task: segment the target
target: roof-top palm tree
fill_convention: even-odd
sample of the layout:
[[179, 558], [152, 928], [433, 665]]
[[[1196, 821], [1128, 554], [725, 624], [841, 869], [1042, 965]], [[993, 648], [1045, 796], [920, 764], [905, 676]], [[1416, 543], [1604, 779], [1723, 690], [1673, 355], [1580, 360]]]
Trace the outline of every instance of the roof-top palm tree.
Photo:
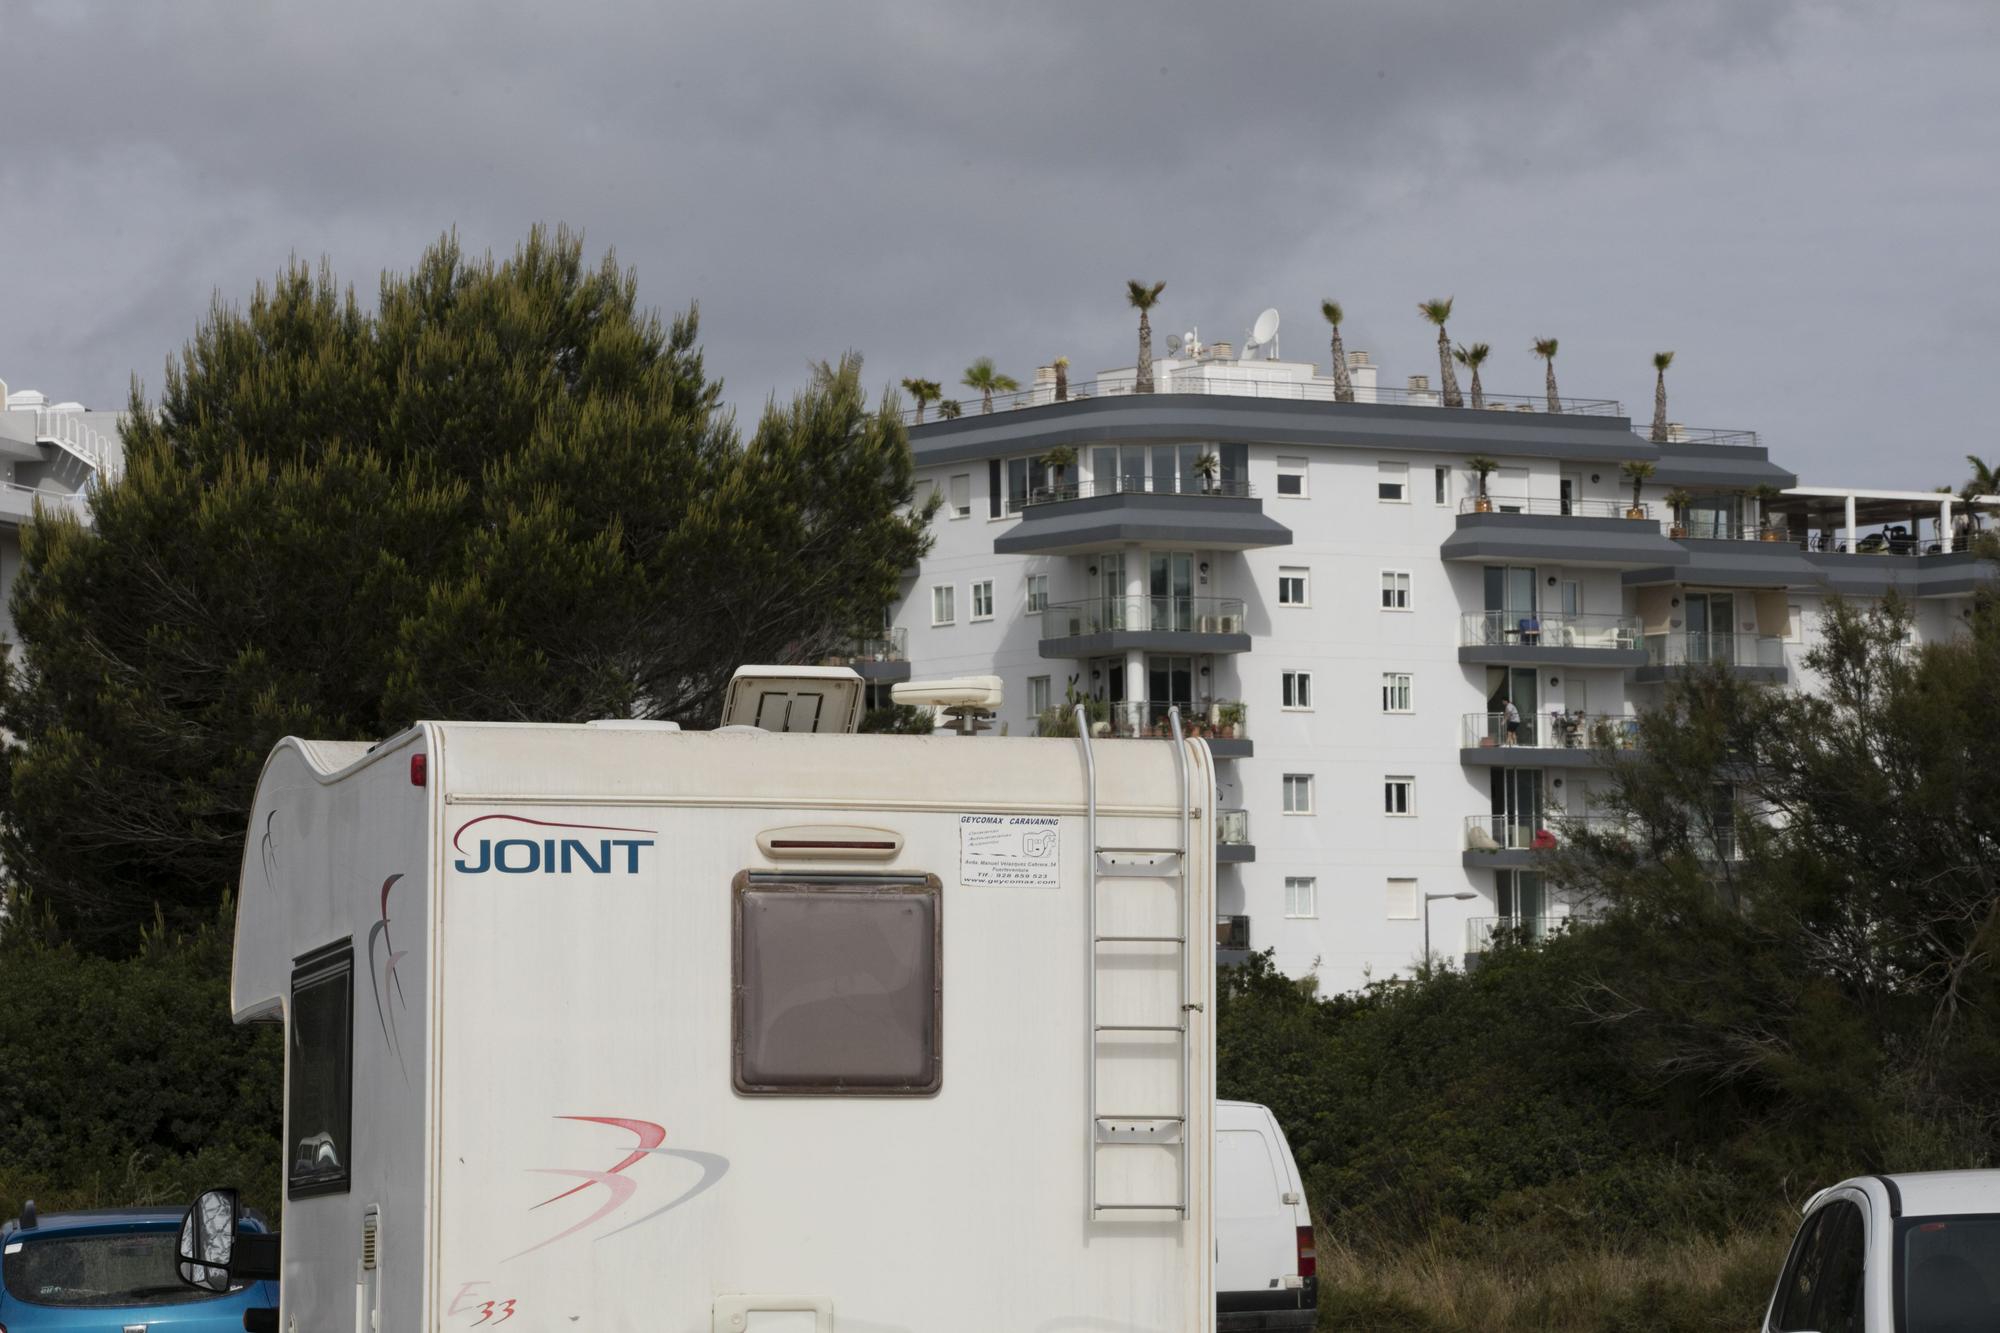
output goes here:
[[1672, 363], [1675, 355], [1673, 351], [1656, 352], [1653, 357], [1653, 364], [1656, 371], [1656, 385], [1654, 415], [1650, 439], [1656, 442], [1665, 442], [1668, 438], [1667, 399], [1664, 378], [1665, 371]]
[[[1987, 463], [1976, 456], [1968, 454], [1965, 459], [1972, 470], [1972, 475], [1959, 493], [1959, 498], [1969, 503], [1981, 495], [2000, 494], [2000, 469]], [[1972, 526], [1976, 529], [1980, 526], [1981, 512], [1975, 507], [1969, 511]]]
[[1468, 367], [1470, 372], [1471, 407], [1476, 410], [1485, 406], [1480, 374], [1480, 367], [1490, 354], [1490, 345], [1483, 343], [1474, 343], [1468, 347], [1462, 345], [1454, 349], [1454, 357], [1459, 363]]
[[1443, 405], [1447, 407], [1464, 406], [1453, 367], [1452, 348], [1445, 324], [1452, 314], [1453, 297], [1421, 301], [1418, 307], [1423, 316], [1438, 328], [1438, 343], [1440, 362], [1440, 380]]
[[991, 357], [980, 357], [967, 368], [962, 382], [965, 386], [980, 391], [982, 398], [982, 414], [993, 412], [992, 399], [995, 392], [1013, 392], [1019, 389], [1019, 383], [1011, 377], [997, 372]]
[[1558, 340], [1554, 338], [1535, 338], [1533, 344], [1534, 354], [1545, 359], [1546, 367], [1545, 382], [1547, 401], [1547, 410], [1553, 414], [1560, 414], [1562, 410], [1561, 403], [1557, 390], [1557, 383], [1553, 368], [1553, 361], [1558, 351]]
[[1059, 355], [1052, 363], [1055, 376], [1054, 393], [1055, 401], [1066, 401], [1068, 397], [1068, 370], [1071, 360], [1065, 355]]
[[1354, 402], [1353, 388], [1342, 341], [1340, 326], [1345, 316], [1340, 303], [1330, 299], [1323, 299], [1321, 307], [1323, 316], [1331, 326], [1331, 358], [1335, 400], [1339, 402]]
[[1629, 514], [1643, 517], [1642, 487], [1656, 474], [1657, 466], [1653, 461], [1636, 460], [1623, 463], [1620, 469], [1632, 486], [1632, 501]]
[[925, 407], [928, 403], [939, 399], [942, 395], [942, 387], [938, 382], [920, 378], [904, 378], [901, 382], [902, 387], [916, 402], [915, 421], [919, 424], [923, 423]]
[[963, 406], [957, 399], [942, 399], [939, 404], [940, 419], [955, 420], [962, 416]]
[[1139, 311], [1137, 376], [1134, 388], [1134, 393], [1150, 393], [1154, 392], [1153, 367], [1149, 313], [1164, 290], [1164, 282], [1157, 282], [1149, 286], [1136, 280], [1128, 280], [1128, 304]]

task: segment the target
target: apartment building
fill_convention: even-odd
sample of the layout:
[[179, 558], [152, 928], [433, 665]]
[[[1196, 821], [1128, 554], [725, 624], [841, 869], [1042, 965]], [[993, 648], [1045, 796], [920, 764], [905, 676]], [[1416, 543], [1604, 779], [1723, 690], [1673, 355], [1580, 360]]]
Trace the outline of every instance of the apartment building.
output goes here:
[[13, 584], [21, 566], [20, 530], [34, 515], [38, 504], [51, 509], [66, 509], [88, 518], [85, 496], [91, 486], [122, 471], [122, 453], [118, 433], [119, 413], [93, 411], [76, 402], [50, 403], [42, 393], [30, 390], [10, 392], [0, 380], [0, 652], [10, 651], [15, 636], [10, 607]]
[[[1772, 686], [1810, 688], [1801, 659], [1829, 593], [1874, 598], [1893, 586], [1916, 601], [1920, 636], [1950, 634], [1983, 571], [1963, 546], [1967, 507], [1941, 495], [1805, 487], [1748, 432], [1674, 428], [1656, 444], [1611, 400], [1486, 397], [1482, 408], [1444, 408], [1424, 376], [1382, 388], [1365, 352], [1351, 353], [1352, 402], [1311, 362], [1240, 358], [1191, 344], [1154, 365], [1154, 393], [1135, 394], [1133, 369], [1108, 370], [1058, 399], [1050, 368], [1028, 389], [910, 429], [922, 492], [941, 495], [933, 550], [913, 572], [881, 638], [851, 659], [876, 681], [990, 672], [1005, 682], [1005, 732], [1070, 734], [1069, 707], [1083, 700], [1093, 732], [1116, 736], [1160, 735], [1173, 706], [1220, 759], [1218, 958], [1272, 948], [1281, 967], [1339, 990], [1408, 972], [1424, 954], [1475, 958], [1503, 924], [1540, 931], [1570, 910], [1546, 889], [1537, 864], [1577, 820], [1590, 817], [1619, 748], [1634, 745], [1633, 720], [1679, 672], [1710, 661]], [[1625, 464], [1651, 464], [1635, 501]], [[1075, 460], [1052, 468], [1047, 455], [1066, 446]]]

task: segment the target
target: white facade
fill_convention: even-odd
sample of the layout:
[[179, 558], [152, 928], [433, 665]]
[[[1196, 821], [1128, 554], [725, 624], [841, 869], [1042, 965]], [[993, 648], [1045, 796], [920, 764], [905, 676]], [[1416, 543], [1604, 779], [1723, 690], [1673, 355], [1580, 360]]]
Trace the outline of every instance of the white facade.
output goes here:
[[49, 510], [70, 510], [88, 521], [89, 513], [84, 500], [89, 487], [122, 471], [122, 450], [118, 438], [119, 414], [92, 411], [75, 402], [50, 404], [42, 393], [29, 390], [11, 392], [0, 380], [0, 652], [10, 651], [15, 637], [10, 606], [13, 585], [22, 564], [20, 533], [22, 525], [32, 520], [38, 504]]
[[[1332, 381], [1307, 363], [1248, 361], [1210, 367], [1163, 359], [1152, 399], [1130, 394], [1131, 372], [1108, 372], [1057, 404], [1045, 380], [993, 412], [913, 429], [920, 487], [943, 494], [934, 543], [893, 614], [915, 676], [994, 673], [1006, 683], [1005, 729], [1031, 735], [1040, 703], [1076, 694], [1127, 701], [1119, 714], [1146, 728], [1164, 696], [1212, 725], [1223, 702], [1241, 702], [1250, 754], [1219, 759], [1220, 805], [1245, 810], [1254, 858], [1221, 867], [1218, 913], [1249, 918], [1249, 946], [1338, 991], [1410, 971], [1423, 955], [1426, 907], [1435, 956], [1478, 953], [1497, 919], [1537, 925], [1568, 910], [1540, 892], [1533, 840], [1590, 811], [1593, 789], [1607, 780], [1591, 745], [1623, 736], [1628, 716], [1656, 702], [1676, 663], [1722, 655], [1754, 677], [1803, 683], [1802, 659], [1829, 589], [1862, 596], [1892, 584], [1918, 593], [1918, 633], [1949, 634], [1966, 596], [1938, 594], [1931, 568], [1966, 579], [1964, 557], [1824, 553], [1761, 537], [1752, 484], [1794, 485], [1744, 433], [1646, 442], [1612, 404], [1577, 404], [1555, 417], [1539, 399], [1443, 411], [1426, 384], [1379, 392], [1365, 364], [1353, 402], [1335, 402]], [[1289, 541], [1234, 535], [1202, 514], [1203, 492], [1212, 508], [1251, 511], [1289, 531]], [[1022, 505], [1020, 460], [1059, 444], [1080, 456], [1061, 480], [1031, 468], [1029, 485], [1051, 489]], [[1105, 627], [1188, 629], [1171, 648], [1132, 632], [1088, 643], [1066, 631]], [[1654, 461], [1659, 475], [1641, 488], [1645, 520], [1632, 520], [1625, 460]], [[1480, 485], [1467, 460], [1484, 455], [1499, 464], [1486, 485], [1493, 512], [1473, 513]], [[1038, 545], [1028, 534], [1094, 506], [1093, 521]], [[1675, 488], [1698, 495], [1683, 538], [1664, 499]], [[1181, 452], [1220, 454], [1229, 476], [1201, 478]], [[1047, 626], [1031, 606], [1044, 590], [1048, 603], [1084, 603]], [[1508, 747], [1501, 695], [1523, 716]], [[1152, 511], [1164, 493], [1189, 497], [1171, 514]]]

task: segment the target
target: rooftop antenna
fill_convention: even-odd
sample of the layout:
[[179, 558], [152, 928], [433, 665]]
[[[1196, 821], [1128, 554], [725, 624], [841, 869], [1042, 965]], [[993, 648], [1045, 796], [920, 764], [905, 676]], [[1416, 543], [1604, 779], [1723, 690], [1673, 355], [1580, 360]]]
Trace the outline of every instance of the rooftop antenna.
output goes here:
[[1184, 344], [1182, 336], [1178, 334], [1170, 334], [1167, 339], [1167, 349], [1169, 357], [1180, 357]]
[[1280, 320], [1279, 312], [1274, 308], [1266, 308], [1257, 318], [1253, 327], [1246, 336], [1245, 344], [1240, 359], [1248, 360], [1253, 347], [1263, 348], [1266, 359], [1273, 360], [1278, 356], [1277, 334]]

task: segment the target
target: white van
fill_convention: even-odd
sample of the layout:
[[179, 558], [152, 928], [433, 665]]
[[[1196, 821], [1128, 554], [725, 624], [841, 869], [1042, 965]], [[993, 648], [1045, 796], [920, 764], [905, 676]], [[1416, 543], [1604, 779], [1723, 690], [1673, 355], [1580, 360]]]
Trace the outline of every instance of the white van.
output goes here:
[[[738, 1333], [1110, 1327], [1152, 1333], [1198, 1333], [1212, 1326], [1213, 969], [1191, 944], [1214, 913], [1214, 777], [1206, 743], [848, 735], [857, 677], [794, 671], [792, 684], [738, 680], [730, 710], [764, 724], [685, 734], [666, 724], [538, 725], [427, 723], [376, 745], [284, 740], [259, 779], [239, 891], [231, 995], [236, 1020], [283, 1022], [287, 1037], [281, 1326], [289, 1333], [589, 1330]], [[228, 1282], [231, 1198], [206, 1195], [183, 1232], [184, 1278]]]
[[1219, 1100], [1216, 1106], [1215, 1205], [1216, 1260], [1215, 1273], [1219, 1332], [1312, 1329], [1317, 1317], [1316, 1251], [1313, 1226], [1294, 1156], [1273, 1114], [1261, 1104]]

